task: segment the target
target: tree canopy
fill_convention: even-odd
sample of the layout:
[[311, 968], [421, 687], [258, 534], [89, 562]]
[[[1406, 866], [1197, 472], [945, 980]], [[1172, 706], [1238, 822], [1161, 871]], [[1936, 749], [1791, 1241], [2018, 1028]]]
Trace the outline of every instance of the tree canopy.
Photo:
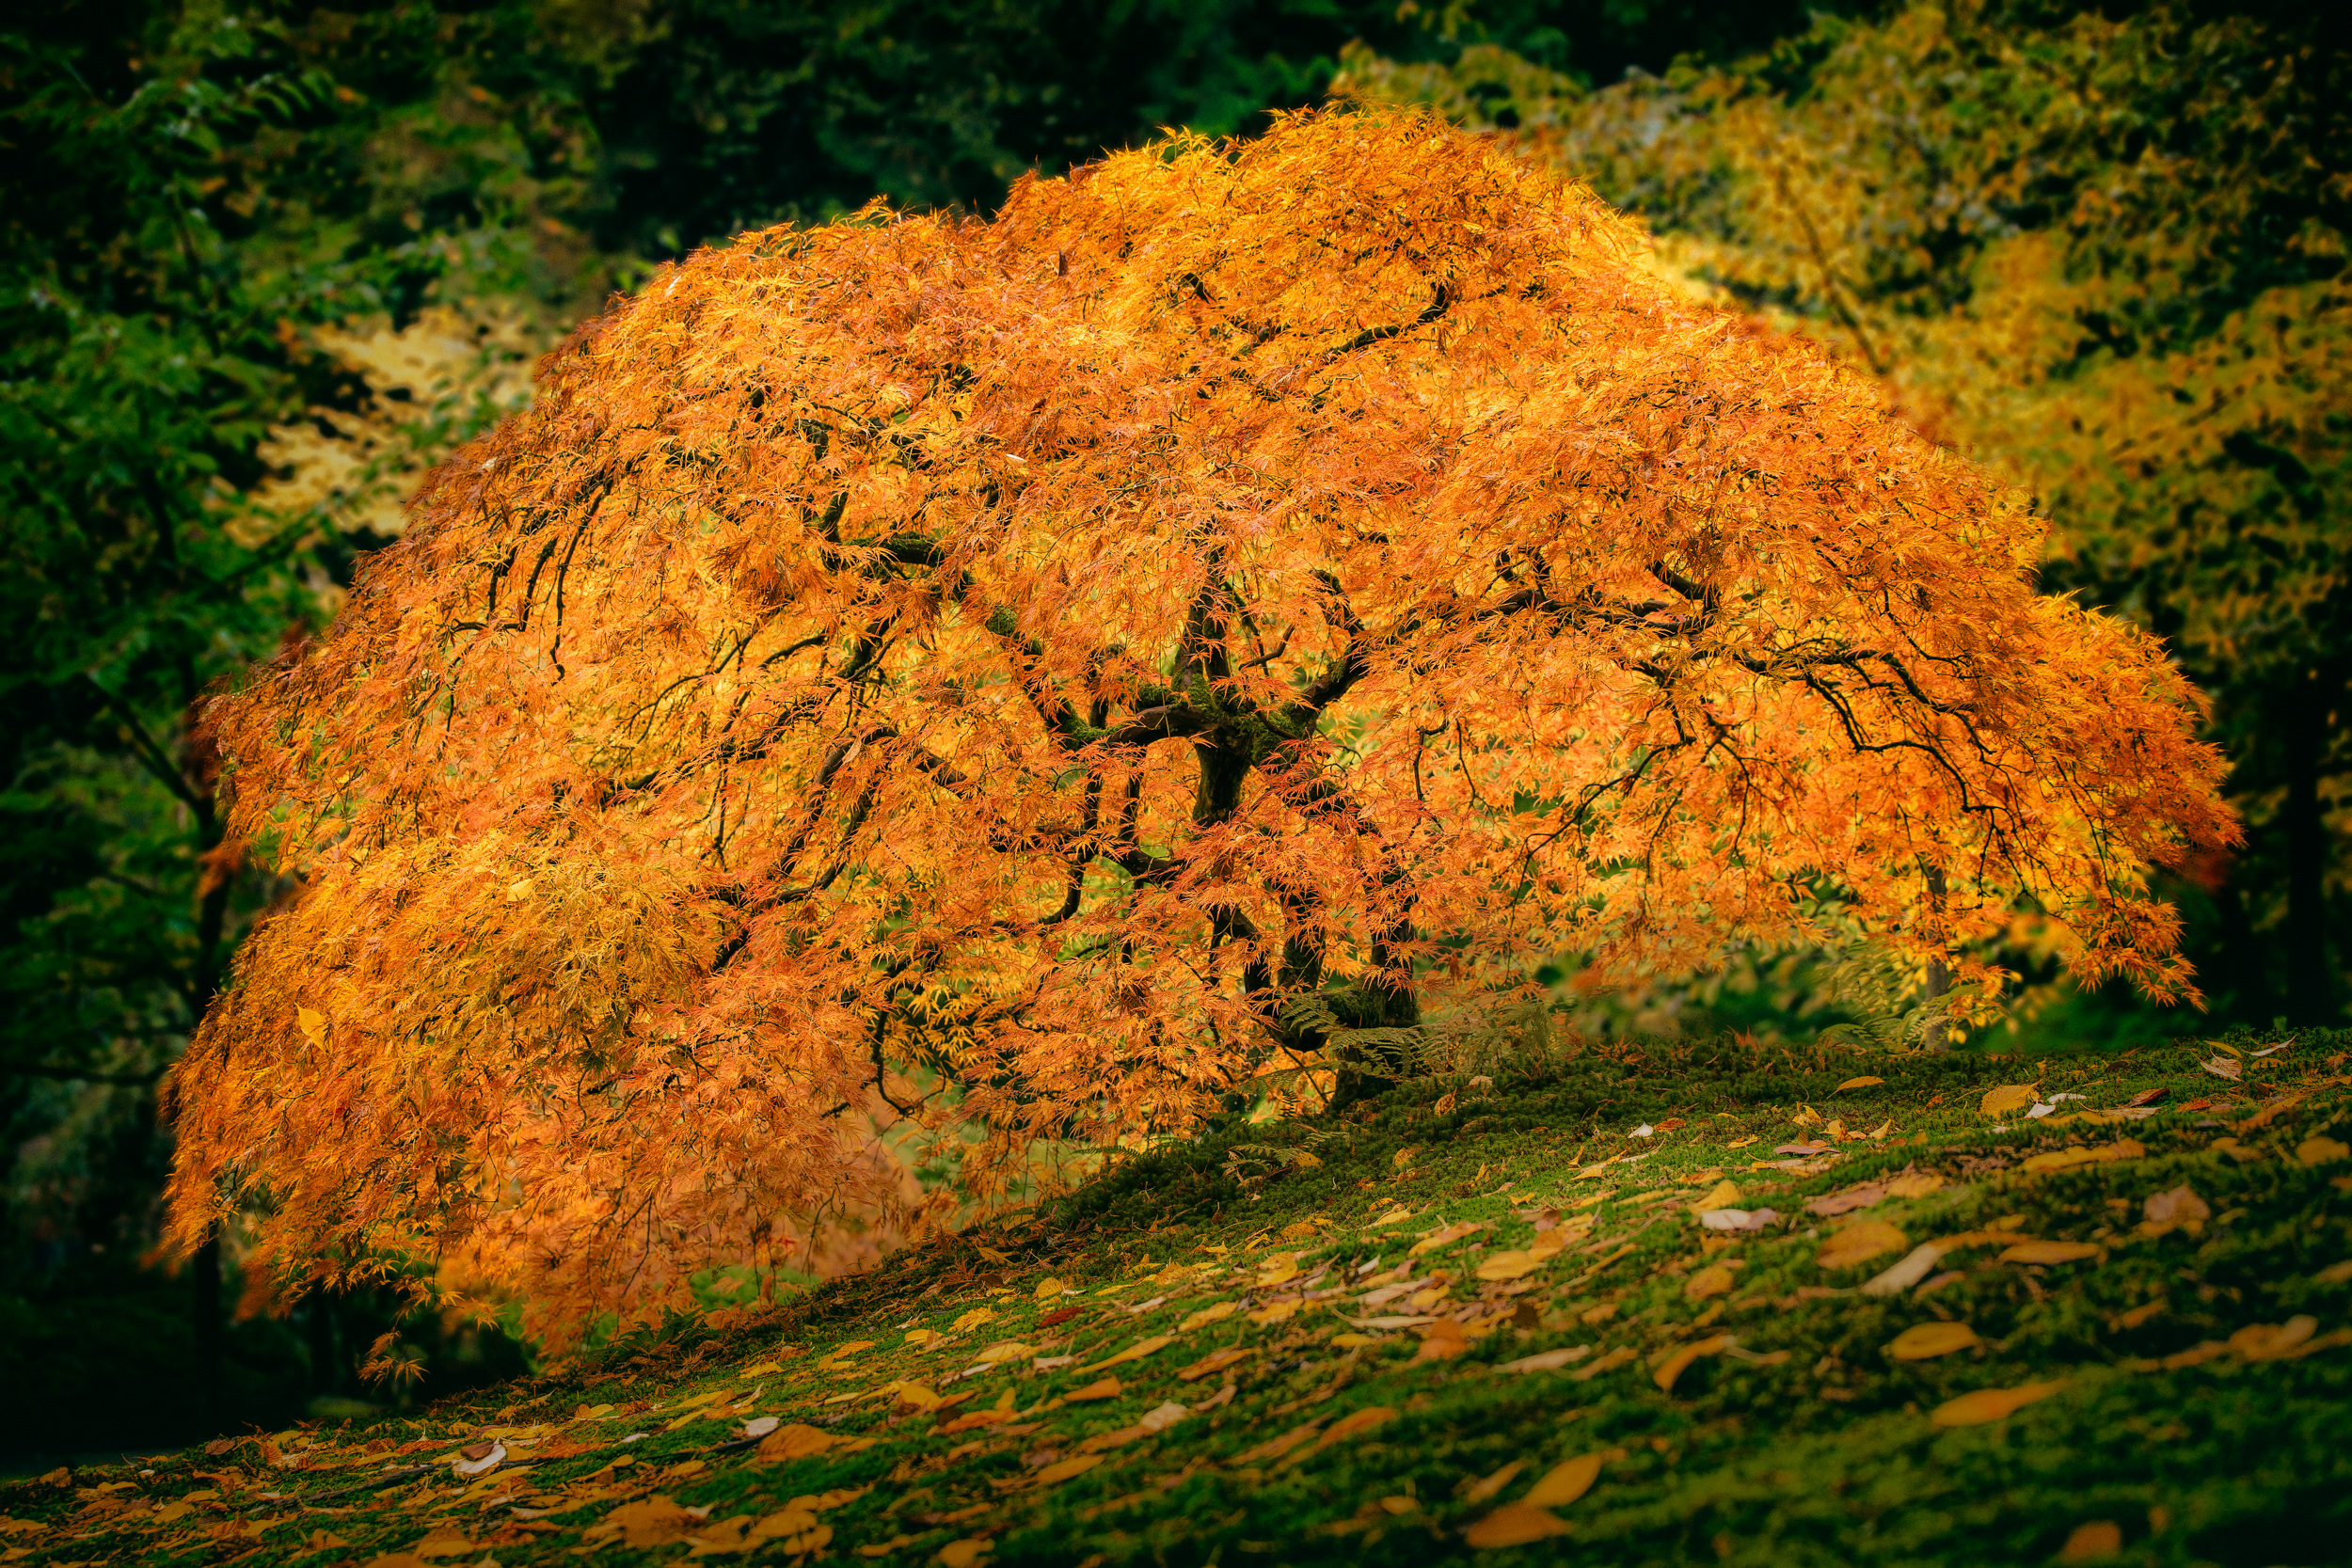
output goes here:
[[1268, 1064], [1362, 1069], [1427, 1009], [1512, 992], [1565, 949], [1591, 982], [1707, 961], [1731, 940], [1804, 937], [1822, 902], [1915, 952], [1953, 958], [2029, 899], [2065, 925], [2082, 970], [2188, 991], [2149, 871], [2233, 836], [2193, 691], [2141, 632], [2033, 590], [2042, 526], [2018, 496], [1891, 418], [1867, 376], [1683, 296], [1651, 271], [1641, 235], [1588, 193], [1412, 110], [1291, 119], [1248, 144], [1184, 138], [1017, 189], [993, 224], [871, 211], [823, 230], [763, 231], [665, 272], [546, 362], [534, 405], [437, 471], [400, 542], [368, 560], [334, 628], [212, 707], [235, 827], [302, 888], [256, 930], [169, 1086], [181, 1144], [171, 1196], [183, 1241], [250, 1199], [259, 1278], [347, 1277], [425, 1255], [459, 1282], [521, 1291], [557, 1340], [597, 1312], [648, 1313], [701, 1262], [778, 1243], [827, 1204], [896, 1202], [878, 1132], [903, 1118], [960, 1153], [967, 1194], [1025, 1179], [1039, 1146], [1182, 1132]]

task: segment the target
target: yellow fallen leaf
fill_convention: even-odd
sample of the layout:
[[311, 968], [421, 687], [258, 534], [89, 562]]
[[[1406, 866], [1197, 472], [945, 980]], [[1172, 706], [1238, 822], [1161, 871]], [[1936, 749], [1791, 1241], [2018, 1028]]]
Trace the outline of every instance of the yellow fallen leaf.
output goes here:
[[1041, 1486], [1052, 1485], [1084, 1473], [1104, 1463], [1104, 1454], [1095, 1453], [1075, 1456], [1049, 1464], [1039, 1470], [1033, 1479], [1036, 1484]]
[[1481, 1263], [1475, 1276], [1484, 1281], [1495, 1282], [1520, 1278], [1541, 1267], [1547, 1256], [1531, 1250], [1505, 1250], [1490, 1254]]
[[1173, 1336], [1154, 1336], [1136, 1342], [1110, 1356], [1079, 1369], [1080, 1373], [1098, 1371], [1109, 1367], [1129, 1363], [1151, 1355], [1173, 1342]]
[[1891, 1178], [1883, 1183], [1885, 1190], [1890, 1196], [1901, 1198], [1915, 1198], [1927, 1196], [1946, 1186], [1946, 1178], [1932, 1173], [1911, 1173]]
[[950, 1332], [961, 1333], [992, 1321], [997, 1316], [993, 1309], [987, 1307], [977, 1307], [961, 1314], [951, 1325]]
[[1853, 1088], [1883, 1085], [1883, 1079], [1876, 1076], [1860, 1076], [1847, 1080], [1836, 1086], [1833, 1093], [1841, 1093]]
[[2316, 1320], [2309, 1315], [2296, 1315], [2281, 1325], [2251, 1324], [2238, 1329], [2227, 1342], [2227, 1349], [2250, 1361], [2277, 1358], [2286, 1354], [2312, 1338], [2316, 1327]]
[[974, 1365], [991, 1366], [1025, 1359], [1037, 1354], [1036, 1345], [1015, 1340], [996, 1342], [983, 1349], [974, 1356]]
[[1954, 1427], [1989, 1423], [2003, 1418], [2026, 1405], [2052, 1395], [2065, 1386], [2065, 1380], [2058, 1379], [2009, 1388], [1979, 1389], [1945, 1402], [1931, 1413], [1931, 1419], [1938, 1426]]
[[736, 1375], [747, 1378], [755, 1378], [782, 1372], [782, 1365], [771, 1359], [741, 1369]]
[[601, 1418], [612, 1414], [616, 1407], [609, 1402], [597, 1404], [581, 1404], [577, 1407], [571, 1418], [575, 1421]]
[[793, 1422], [779, 1428], [763, 1438], [754, 1452], [755, 1459], [761, 1463], [781, 1463], [815, 1455], [847, 1446], [848, 1441], [818, 1427]]
[[2143, 1221], [2137, 1228], [2140, 1233], [2153, 1239], [2161, 1237], [2175, 1229], [2183, 1229], [2192, 1236], [2200, 1234], [2211, 1213], [2210, 1207], [2186, 1185], [2183, 1184], [2168, 1191], [2151, 1196], [2143, 1203]]
[[1188, 1333], [1195, 1329], [1222, 1320], [1233, 1314], [1239, 1304], [1228, 1299], [1199, 1309], [1187, 1315], [1179, 1325], [1179, 1333]]
[[1290, 1224], [1281, 1228], [1280, 1234], [1285, 1240], [1297, 1241], [1311, 1237], [1322, 1228], [1322, 1223], [1313, 1219], [1306, 1219]]
[[1527, 1251], [1540, 1261], [1564, 1251], [1572, 1241], [1581, 1240], [1588, 1236], [1592, 1227], [1590, 1215], [1579, 1220], [1540, 1232], [1533, 1239]]
[[298, 1006], [296, 1010], [296, 1020], [300, 1032], [314, 1045], [323, 1042], [326, 1022], [324, 1015], [318, 1010], [306, 1006]]
[[1544, 1508], [1519, 1503], [1504, 1504], [1470, 1526], [1463, 1535], [1468, 1544], [1482, 1550], [1521, 1545], [1566, 1533], [1569, 1526]]
[[2026, 1264], [2051, 1264], [2068, 1262], [2099, 1256], [2102, 1249], [2094, 1243], [2056, 1241], [2028, 1241], [2010, 1246], [1999, 1255], [2001, 1261]]
[[1596, 1481], [1603, 1465], [1612, 1454], [1593, 1452], [1564, 1461], [1538, 1479], [1520, 1501], [1529, 1505], [1549, 1508], [1563, 1506], [1580, 1499]]
[[1451, 1359], [1463, 1354], [1469, 1346], [1468, 1337], [1462, 1325], [1450, 1320], [1441, 1319], [1425, 1326], [1422, 1342], [1410, 1364], [1416, 1365], [1432, 1361]]
[[1261, 1287], [1278, 1286], [1298, 1277], [1300, 1271], [1295, 1259], [1286, 1256], [1269, 1259], [1257, 1275], [1256, 1284]]
[[904, 1546], [914, 1543], [916, 1537], [901, 1533], [882, 1542], [861, 1544], [855, 1548], [858, 1555], [871, 1559], [885, 1557]]
[[[638, 1547], [680, 1543], [705, 1524], [701, 1514], [685, 1508], [664, 1494], [657, 1494], [644, 1500], [620, 1506], [582, 1532], [582, 1542], [616, 1541], [628, 1546]], [[459, 1536], [454, 1546], [436, 1546], [436, 1543], [447, 1538], [437, 1533], [409, 1550], [420, 1556], [454, 1555], [475, 1549]]]
[[2113, 1521], [2097, 1521], [2079, 1525], [2072, 1532], [2058, 1554], [2058, 1562], [2070, 1564], [2093, 1561], [2119, 1553], [2123, 1543], [2121, 1528]]
[[957, 1540], [943, 1545], [935, 1555], [934, 1560], [944, 1568], [970, 1568], [993, 1548], [993, 1541], [985, 1536]]
[[2029, 1157], [2019, 1165], [2020, 1173], [2032, 1173], [2067, 1168], [2087, 1164], [2138, 1159], [2145, 1156], [2145, 1147], [2136, 1139], [2122, 1139], [2112, 1144], [2054, 1150]]
[[1737, 1279], [1732, 1270], [1723, 1265], [1713, 1265], [1696, 1272], [1684, 1285], [1682, 1293], [1686, 1299], [1697, 1300], [1724, 1293], [1730, 1290]]
[[1739, 1185], [1727, 1180], [1719, 1181], [1703, 1196], [1691, 1205], [1692, 1212], [1704, 1212], [1708, 1211], [1739, 1208], [1743, 1203], [1743, 1195]]
[[331, 1531], [324, 1529], [314, 1529], [306, 1541], [302, 1549], [306, 1553], [322, 1551], [337, 1547], [346, 1547], [350, 1544], [348, 1541]]
[[1406, 1148], [1399, 1150], [1392, 1158], [1392, 1167], [1401, 1171], [1409, 1164], [1418, 1151], [1417, 1148]]
[[1754, 1135], [1748, 1135], [1733, 1141], [1724, 1147], [1728, 1149], [1735, 1149], [1748, 1147], [1759, 1141], [1758, 1137]]
[[1344, 1349], [1360, 1347], [1379, 1342], [1378, 1336], [1351, 1331], [1342, 1331], [1333, 1335], [1327, 1342], [1336, 1347]]
[[1525, 1467], [1525, 1460], [1515, 1460], [1470, 1485], [1461, 1493], [1461, 1500], [1468, 1505], [1481, 1504], [1492, 1498]]
[[2036, 1102], [2038, 1085], [1998, 1086], [1986, 1092], [1979, 1101], [1979, 1113], [1989, 1117], [2012, 1115], [2027, 1109]]
[[2330, 1265], [2320, 1271], [2314, 1277], [2316, 1282], [2323, 1284], [2339, 1284], [2352, 1281], [2352, 1259]]
[[2352, 1145], [2323, 1135], [2315, 1135], [2299, 1142], [2295, 1151], [2296, 1159], [2305, 1165], [2315, 1166], [2343, 1160], [2352, 1155]]
[[1034, 1300], [1041, 1302], [1048, 1301], [1072, 1292], [1072, 1288], [1062, 1279], [1057, 1276], [1047, 1276], [1040, 1281], [1034, 1291]]
[[1385, 1424], [1396, 1418], [1397, 1412], [1392, 1407], [1374, 1406], [1357, 1410], [1342, 1418], [1323, 1432], [1317, 1439], [1312, 1451], [1318, 1452]]
[[943, 1402], [942, 1398], [936, 1391], [922, 1383], [909, 1380], [901, 1380], [891, 1386], [896, 1397], [895, 1402], [927, 1410], [938, 1407]]
[[1411, 1219], [1414, 1211], [1403, 1208], [1397, 1208], [1370, 1222], [1373, 1227], [1391, 1226]]
[[1272, 1325], [1287, 1322], [1298, 1312], [1301, 1304], [1300, 1298], [1292, 1297], [1267, 1305], [1248, 1314], [1248, 1322], [1262, 1325]]
[[1848, 1268], [1888, 1252], [1906, 1247], [1907, 1240], [1902, 1231], [1890, 1223], [1880, 1220], [1864, 1219], [1848, 1225], [1833, 1233], [1823, 1244], [1817, 1256], [1817, 1264], [1827, 1271]]
[[1917, 1360], [1936, 1357], [1972, 1347], [1980, 1341], [1969, 1324], [1953, 1322], [1931, 1322], [1906, 1329], [1886, 1346], [1888, 1354], [1898, 1360]]
[[1523, 1373], [1556, 1370], [1588, 1355], [1592, 1350], [1588, 1344], [1538, 1353], [1498, 1365], [1495, 1370], [1502, 1372]]
[[1252, 1347], [1228, 1347], [1217, 1350], [1179, 1370], [1176, 1374], [1181, 1381], [1194, 1381], [1218, 1372], [1256, 1354]]
[[1310, 1421], [1279, 1436], [1257, 1445], [1235, 1456], [1232, 1463], [1238, 1467], [1264, 1460], [1277, 1458], [1318, 1435], [1318, 1424]]
[[1653, 1380], [1661, 1391], [1669, 1392], [1679, 1377], [1699, 1356], [1718, 1354], [1732, 1342], [1728, 1335], [1715, 1335], [1703, 1339], [1683, 1345], [1668, 1353], [1659, 1363], [1653, 1372]]

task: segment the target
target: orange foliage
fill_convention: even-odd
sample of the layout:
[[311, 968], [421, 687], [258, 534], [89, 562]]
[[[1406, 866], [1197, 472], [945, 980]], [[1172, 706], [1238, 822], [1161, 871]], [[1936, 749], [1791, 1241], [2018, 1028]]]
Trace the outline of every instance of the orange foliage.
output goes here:
[[1641, 235], [1588, 194], [1416, 111], [1297, 118], [1245, 146], [1184, 139], [1019, 189], [993, 224], [888, 215], [753, 236], [664, 274], [545, 363], [536, 404], [437, 470], [328, 635], [216, 705], [236, 822], [306, 884], [253, 938], [170, 1085], [181, 1137], [171, 1201], [183, 1243], [235, 1202], [254, 1206], [259, 1265], [289, 1277], [391, 1255], [438, 1259], [447, 1277], [521, 1291], [557, 1341], [598, 1310], [638, 1317], [682, 1297], [684, 1275], [834, 1206], [894, 1204], [874, 1130], [906, 1116], [961, 1155], [966, 1192], [1002, 1191], [1043, 1140], [1091, 1145], [1183, 1132], [1273, 1052], [1325, 1049], [1331, 1021], [1409, 1028], [1422, 1006], [1515, 991], [1553, 953], [1589, 954], [1584, 981], [1704, 963], [1735, 941], [1804, 939], [1809, 889], [1923, 955], [1997, 930], [2023, 898], [2072, 924], [2080, 968], [2183, 992], [2170, 911], [2145, 898], [2145, 870], [2231, 836], [2214, 752], [2191, 739], [2197, 699], [2145, 636], [2032, 591], [2042, 527], [2014, 496], [1888, 418], [1866, 378], [1677, 294], [1646, 271]]

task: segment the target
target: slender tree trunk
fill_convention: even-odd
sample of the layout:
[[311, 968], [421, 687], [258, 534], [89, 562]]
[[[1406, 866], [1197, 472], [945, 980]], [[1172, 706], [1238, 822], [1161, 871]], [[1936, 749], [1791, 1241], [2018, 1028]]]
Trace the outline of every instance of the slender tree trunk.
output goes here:
[[2288, 903], [2286, 942], [2288, 1006], [2291, 1020], [2301, 1026], [2331, 1022], [2335, 1012], [2326, 929], [2325, 880], [2329, 847], [2318, 800], [2319, 772], [2325, 737], [2327, 697], [2316, 678], [2311, 680], [2289, 706], [2284, 736], [2287, 786], [2282, 820], [2288, 859]]
[[217, 1433], [225, 1427], [228, 1418], [222, 1375], [222, 1344], [224, 1322], [219, 1243], [215, 1234], [196, 1251], [191, 1262], [192, 1312], [196, 1353], [195, 1375], [207, 1431]]
[[[1925, 978], [1925, 1002], [1931, 1006], [1938, 1005], [1948, 992], [1950, 978], [1947, 965], [1940, 958], [1929, 961]], [[1930, 866], [1925, 874], [1931, 908], [1940, 918], [1944, 911], [1947, 890], [1944, 873], [1940, 866]], [[1949, 1049], [1947, 1030], [1939, 1014], [1927, 1024], [1922, 1037], [1922, 1046], [1930, 1052], [1942, 1053]]]

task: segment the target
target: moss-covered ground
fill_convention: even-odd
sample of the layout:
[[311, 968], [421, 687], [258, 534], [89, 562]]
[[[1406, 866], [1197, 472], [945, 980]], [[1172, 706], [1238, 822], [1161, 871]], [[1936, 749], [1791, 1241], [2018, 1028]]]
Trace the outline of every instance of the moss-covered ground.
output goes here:
[[[1881, 1056], [1720, 1044], [1595, 1050], [1526, 1081], [1416, 1083], [1343, 1117], [1261, 1126], [1134, 1161], [1043, 1212], [1015, 1214], [721, 1329], [703, 1323], [410, 1419], [268, 1434], [114, 1471], [58, 1474], [6, 1493], [6, 1560], [21, 1563], [618, 1564], [683, 1560], [973, 1564], [1590, 1562], [2310, 1564], [2352, 1561], [2352, 1037], [2307, 1033], [2109, 1057]], [[2032, 1089], [2012, 1110], [1983, 1109], [2003, 1085]]]

